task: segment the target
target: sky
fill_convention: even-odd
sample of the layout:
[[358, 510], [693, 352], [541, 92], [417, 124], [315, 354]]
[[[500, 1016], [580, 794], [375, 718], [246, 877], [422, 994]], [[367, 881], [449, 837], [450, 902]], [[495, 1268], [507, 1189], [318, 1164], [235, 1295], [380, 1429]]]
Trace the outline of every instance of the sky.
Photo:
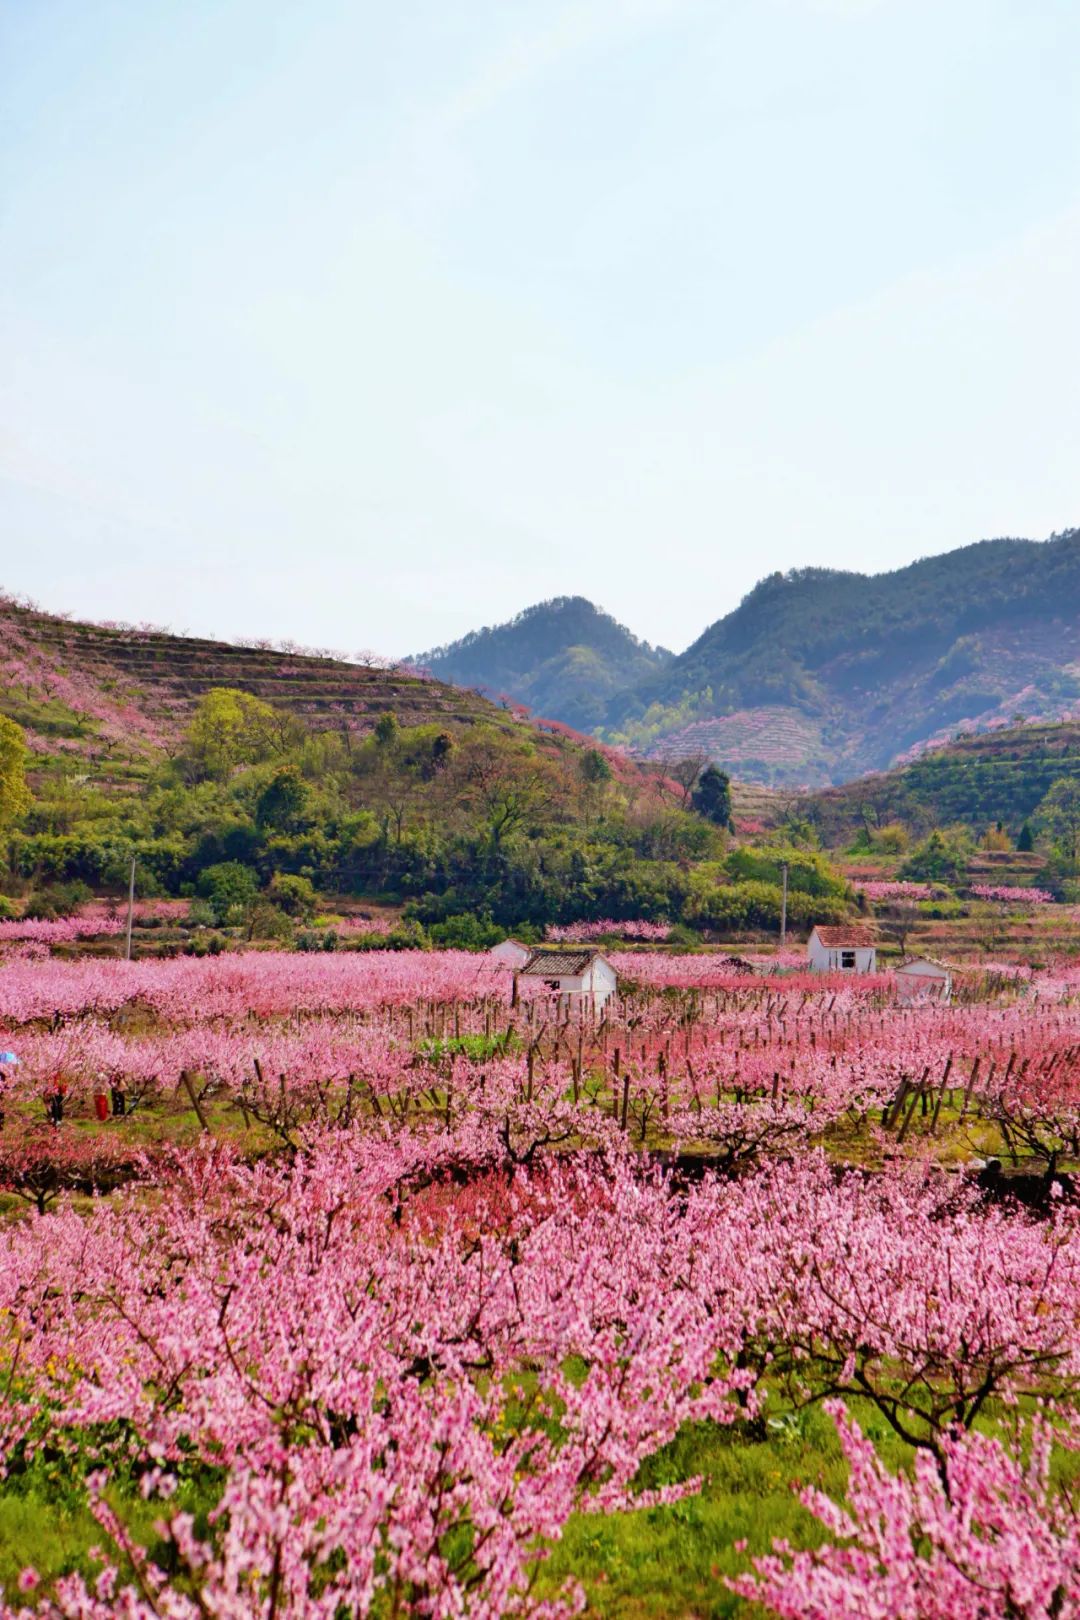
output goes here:
[[585, 594], [648, 639], [681, 650], [769, 572], [811, 565], [877, 571], [998, 534], [1040, 538], [1080, 524], [1080, 4], [1068, 0], [269, 0], [0, 0], [0, 583], [77, 617], [147, 621], [206, 635], [284, 638], [319, 647], [417, 653], [556, 594]]

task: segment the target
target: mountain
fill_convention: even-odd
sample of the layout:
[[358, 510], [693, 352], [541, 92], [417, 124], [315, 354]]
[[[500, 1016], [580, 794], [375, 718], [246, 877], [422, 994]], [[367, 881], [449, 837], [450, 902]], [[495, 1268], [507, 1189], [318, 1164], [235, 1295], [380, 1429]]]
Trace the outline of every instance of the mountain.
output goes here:
[[701, 752], [749, 781], [808, 786], [840, 782], [890, 766], [963, 730], [1003, 724], [1017, 714], [1054, 721], [1080, 714], [1080, 529], [1042, 541], [992, 539], [876, 576], [811, 568], [766, 577], [730, 615], [712, 624], [688, 650], [610, 700], [598, 734], [664, 760]]
[[581, 596], [564, 596], [529, 607], [507, 623], [474, 631], [454, 643], [417, 655], [407, 661], [442, 680], [492, 695], [510, 697], [541, 715], [583, 730], [592, 730], [604, 719], [611, 699], [618, 693], [662, 672], [674, 655], [638, 639], [612, 617]]

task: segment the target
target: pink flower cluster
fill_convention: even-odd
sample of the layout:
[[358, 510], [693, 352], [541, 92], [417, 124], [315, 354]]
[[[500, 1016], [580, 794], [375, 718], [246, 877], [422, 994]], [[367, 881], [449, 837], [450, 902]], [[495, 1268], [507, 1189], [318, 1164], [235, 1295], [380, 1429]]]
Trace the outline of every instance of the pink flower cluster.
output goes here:
[[390, 933], [395, 925], [395, 919], [379, 918], [365, 918], [352, 915], [330, 925], [338, 934], [365, 937], [382, 936]]
[[933, 891], [929, 884], [902, 880], [871, 880], [858, 883], [858, 886], [870, 902], [880, 902], [907, 901], [914, 902], [931, 900]]
[[1049, 1480], [1053, 1430], [1039, 1417], [1011, 1444], [997, 1435], [959, 1432], [944, 1439], [940, 1461], [925, 1451], [917, 1454], [911, 1476], [892, 1474], [840, 1402], [828, 1402], [850, 1472], [847, 1507], [840, 1507], [818, 1489], [805, 1490], [801, 1499], [835, 1540], [816, 1551], [795, 1552], [781, 1541], [773, 1555], [755, 1559], [757, 1574], [728, 1582], [734, 1591], [786, 1620], [865, 1620], [867, 1615], [925, 1620], [988, 1620], [996, 1616], [1030, 1620], [1074, 1620], [1080, 1610], [1080, 1517], [1068, 1496], [1055, 1494]]
[[590, 921], [581, 921], [558, 925], [549, 925], [546, 932], [547, 939], [553, 942], [584, 942], [610, 937], [651, 942], [662, 942], [668, 939], [671, 924], [664, 922], [658, 922], [639, 919], [618, 921], [613, 919], [601, 919]]
[[1051, 893], [1040, 888], [1002, 885], [974, 884], [971, 888], [972, 897], [980, 900], [1025, 906], [1035, 906], [1053, 902], [1053, 897]]
[[71, 942], [79, 939], [115, 935], [123, 932], [126, 927], [126, 919], [99, 915], [91, 917], [73, 916], [51, 920], [37, 919], [14, 919], [0, 921], [0, 944], [7, 942], [27, 942], [50, 945]]

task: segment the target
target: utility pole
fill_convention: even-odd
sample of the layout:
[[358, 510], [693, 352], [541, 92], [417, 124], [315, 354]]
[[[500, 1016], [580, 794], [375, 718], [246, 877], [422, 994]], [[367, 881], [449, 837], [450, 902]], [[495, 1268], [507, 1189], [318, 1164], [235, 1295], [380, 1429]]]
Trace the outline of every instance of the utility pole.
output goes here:
[[786, 943], [787, 920], [788, 886], [788, 865], [785, 861], [782, 865], [782, 904], [781, 913], [780, 946], [782, 950]]
[[132, 934], [135, 881], [136, 859], [134, 853], [131, 860], [128, 904], [125, 959], [130, 961], [132, 952]]

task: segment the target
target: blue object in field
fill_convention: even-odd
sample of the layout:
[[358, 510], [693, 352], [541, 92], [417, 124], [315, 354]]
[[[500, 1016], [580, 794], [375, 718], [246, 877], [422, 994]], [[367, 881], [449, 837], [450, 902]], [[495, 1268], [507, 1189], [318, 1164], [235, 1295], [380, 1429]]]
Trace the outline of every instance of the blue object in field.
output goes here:
[[20, 1060], [13, 1052], [0, 1052], [0, 1066], [18, 1065]]

